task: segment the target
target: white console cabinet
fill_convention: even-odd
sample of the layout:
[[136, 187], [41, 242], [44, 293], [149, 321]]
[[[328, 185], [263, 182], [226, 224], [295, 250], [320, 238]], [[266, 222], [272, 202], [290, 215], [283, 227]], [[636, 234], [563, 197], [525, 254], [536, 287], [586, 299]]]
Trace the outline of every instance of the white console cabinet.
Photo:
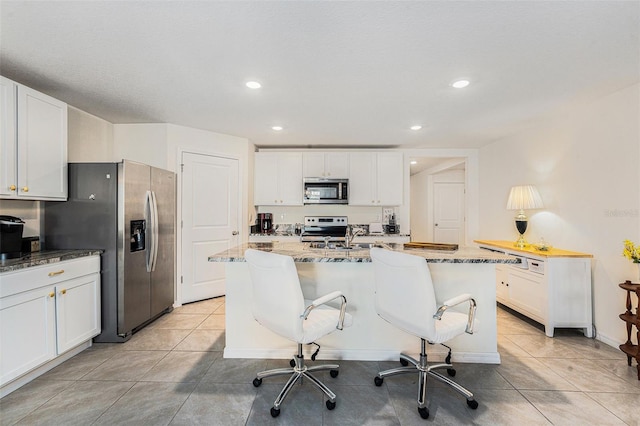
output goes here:
[[475, 240], [479, 247], [519, 257], [522, 263], [516, 265], [500, 264], [496, 266], [496, 299], [500, 303], [544, 325], [546, 336], [553, 337], [555, 327], [572, 328], [581, 328], [587, 337], [593, 337], [591, 289], [591, 261], [592, 255], [557, 249], [538, 251], [531, 247], [520, 249], [513, 246], [513, 242]]
[[8, 393], [4, 387], [11, 382], [83, 344], [88, 347], [92, 338], [101, 332], [100, 312], [100, 256], [89, 256], [0, 274], [0, 338], [2, 355], [0, 357], [0, 385], [3, 394]]
[[67, 200], [67, 139], [68, 135], [67, 104], [44, 94], [0, 76], [0, 198], [40, 200]]

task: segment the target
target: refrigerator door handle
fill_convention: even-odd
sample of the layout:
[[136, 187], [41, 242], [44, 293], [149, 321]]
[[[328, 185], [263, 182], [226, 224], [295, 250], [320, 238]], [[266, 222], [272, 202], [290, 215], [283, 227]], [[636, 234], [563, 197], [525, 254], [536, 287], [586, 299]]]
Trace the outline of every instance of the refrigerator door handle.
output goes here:
[[153, 236], [152, 245], [153, 249], [151, 267], [151, 271], [155, 271], [156, 266], [159, 247], [159, 226], [158, 213], [157, 198], [155, 192], [151, 190], [151, 197], [153, 209], [153, 219], [152, 228]]
[[146, 263], [146, 268], [147, 272], [151, 272], [151, 266], [153, 248], [153, 244], [152, 217], [152, 211], [151, 191], [146, 191], [145, 202], [145, 218], [147, 225], [145, 229], [146, 238], [147, 242], [147, 247], [145, 251]]

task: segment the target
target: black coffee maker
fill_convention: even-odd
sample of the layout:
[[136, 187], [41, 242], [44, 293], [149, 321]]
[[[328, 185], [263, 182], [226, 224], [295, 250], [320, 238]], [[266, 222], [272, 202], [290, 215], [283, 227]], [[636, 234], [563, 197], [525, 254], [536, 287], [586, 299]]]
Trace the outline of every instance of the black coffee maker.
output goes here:
[[21, 219], [13, 216], [0, 215], [0, 260], [12, 259], [21, 257], [22, 239], [24, 223]]
[[273, 218], [272, 213], [258, 213], [257, 221], [257, 225], [260, 227], [258, 232], [263, 233], [272, 233], [273, 229]]

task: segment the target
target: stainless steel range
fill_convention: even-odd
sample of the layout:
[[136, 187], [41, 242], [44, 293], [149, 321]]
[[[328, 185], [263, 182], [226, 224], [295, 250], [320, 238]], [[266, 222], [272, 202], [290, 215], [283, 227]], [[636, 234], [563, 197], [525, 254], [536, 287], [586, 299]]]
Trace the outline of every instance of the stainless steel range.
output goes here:
[[348, 224], [348, 218], [345, 216], [305, 216], [304, 227], [301, 236], [301, 242], [321, 242], [325, 241], [338, 242], [344, 242]]

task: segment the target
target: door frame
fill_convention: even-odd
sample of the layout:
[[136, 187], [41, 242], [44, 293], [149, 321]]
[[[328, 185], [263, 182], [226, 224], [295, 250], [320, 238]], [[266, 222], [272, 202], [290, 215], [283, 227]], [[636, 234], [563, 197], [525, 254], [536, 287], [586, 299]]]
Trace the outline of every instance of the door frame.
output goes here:
[[247, 189], [244, 184], [243, 173], [246, 166], [240, 157], [226, 153], [179, 147], [177, 151], [176, 161], [177, 181], [176, 208], [176, 275], [175, 279], [176, 285], [174, 307], [182, 306], [182, 280], [181, 280], [183, 268], [182, 263], [182, 212], [183, 206], [182, 181], [183, 177], [182, 164], [183, 154], [187, 153], [199, 155], [203, 155], [216, 157], [238, 161], [238, 183], [239, 191], [238, 226], [239, 236], [238, 240], [242, 243], [246, 242], [248, 238], [247, 232], [248, 228], [244, 224], [248, 222], [245, 219], [247, 215], [246, 200], [246, 193]]

